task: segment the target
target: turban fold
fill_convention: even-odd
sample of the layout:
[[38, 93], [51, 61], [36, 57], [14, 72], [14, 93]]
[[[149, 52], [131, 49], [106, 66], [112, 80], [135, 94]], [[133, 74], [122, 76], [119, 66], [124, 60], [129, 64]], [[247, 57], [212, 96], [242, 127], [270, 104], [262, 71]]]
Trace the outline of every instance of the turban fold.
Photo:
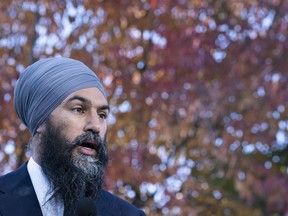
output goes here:
[[95, 87], [99, 89], [106, 99], [106, 95], [99, 79], [94, 72], [81, 62], [76, 60], [60, 57], [41, 59], [28, 67], [24, 70], [16, 84], [14, 92], [14, 106], [18, 116], [29, 129], [32, 135], [34, 136], [37, 129], [57, 106], [70, 94], [78, 90], [86, 88]]

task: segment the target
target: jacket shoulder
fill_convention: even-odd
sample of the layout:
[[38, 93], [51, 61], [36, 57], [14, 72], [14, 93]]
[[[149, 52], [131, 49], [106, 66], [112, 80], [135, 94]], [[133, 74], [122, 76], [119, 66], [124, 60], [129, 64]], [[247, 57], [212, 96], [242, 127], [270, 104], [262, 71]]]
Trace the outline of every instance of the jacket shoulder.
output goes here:
[[100, 192], [99, 203], [99, 208], [104, 210], [105, 208], [107, 211], [107, 206], [111, 212], [111, 213], [116, 211], [120, 213], [120, 212], [122, 213], [118, 215], [132, 216], [136, 216], [137, 215], [141, 216], [145, 216], [145, 213], [141, 210], [128, 202], [116, 196], [105, 190], [101, 190]]
[[24, 181], [30, 180], [30, 178], [27, 169], [27, 162], [25, 163], [15, 170], [11, 172], [4, 175], [0, 176], [0, 193], [4, 193], [14, 191], [12, 190], [19, 185], [17, 184]]
[[29, 216], [31, 215], [35, 216], [42, 215], [40, 207], [33, 187], [27, 168], [27, 162], [14, 171], [0, 177], [0, 215], [6, 216], [15, 215]]

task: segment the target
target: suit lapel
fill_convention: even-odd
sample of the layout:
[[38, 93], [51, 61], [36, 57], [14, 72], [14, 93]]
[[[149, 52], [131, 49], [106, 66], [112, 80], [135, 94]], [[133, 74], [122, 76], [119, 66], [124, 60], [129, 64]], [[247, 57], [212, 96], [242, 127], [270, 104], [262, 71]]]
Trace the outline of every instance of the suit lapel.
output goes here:
[[0, 190], [2, 194], [0, 196], [0, 212], [3, 216], [14, 215], [20, 215], [24, 216], [28, 215], [35, 216], [42, 215], [41, 210], [29, 175], [27, 169], [27, 162], [19, 168], [13, 172], [1, 177], [0, 182]]

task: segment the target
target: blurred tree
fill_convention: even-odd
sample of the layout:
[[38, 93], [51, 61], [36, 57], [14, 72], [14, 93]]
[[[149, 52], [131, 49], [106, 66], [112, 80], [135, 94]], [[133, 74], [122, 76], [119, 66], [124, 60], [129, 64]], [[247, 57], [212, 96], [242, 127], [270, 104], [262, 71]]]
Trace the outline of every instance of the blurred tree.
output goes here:
[[5, 173], [17, 167], [29, 156], [25, 150], [30, 136], [13, 111], [13, 90], [17, 78], [24, 68], [41, 57], [59, 55], [78, 59], [86, 63], [102, 78], [112, 107], [110, 119], [109, 144], [111, 158], [107, 180], [107, 188], [144, 209], [148, 215], [288, 215], [287, 187], [288, 101], [287, 72], [288, 42], [287, 0], [240, 0], [219, 1], [179, 0], [172, 1], [162, 0], [113, 0], [105, 1], [79, 0], [37, 1], [11, 0], [0, 3], [2, 15], [0, 31], [0, 70], [1, 76], [0, 87], [0, 173]]

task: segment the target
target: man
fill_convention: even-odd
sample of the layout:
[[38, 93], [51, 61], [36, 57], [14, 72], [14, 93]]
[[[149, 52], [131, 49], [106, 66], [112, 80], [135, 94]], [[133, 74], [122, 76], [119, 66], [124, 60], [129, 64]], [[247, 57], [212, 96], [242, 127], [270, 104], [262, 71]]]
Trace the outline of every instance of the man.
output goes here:
[[28, 128], [32, 135], [31, 143], [32, 155], [29, 161], [13, 172], [0, 177], [0, 216], [28, 216], [48, 215], [54, 216], [63, 215], [67, 216], [80, 215], [126, 215], [146, 215], [142, 211], [123, 200], [102, 189], [105, 169], [108, 162], [108, 156], [106, 143], [107, 127], [107, 117], [110, 111], [102, 84], [94, 72], [82, 63], [78, 61], [66, 58], [46, 58], [38, 61], [24, 70], [16, 84], [14, 95], [14, 107], [19, 117]]

